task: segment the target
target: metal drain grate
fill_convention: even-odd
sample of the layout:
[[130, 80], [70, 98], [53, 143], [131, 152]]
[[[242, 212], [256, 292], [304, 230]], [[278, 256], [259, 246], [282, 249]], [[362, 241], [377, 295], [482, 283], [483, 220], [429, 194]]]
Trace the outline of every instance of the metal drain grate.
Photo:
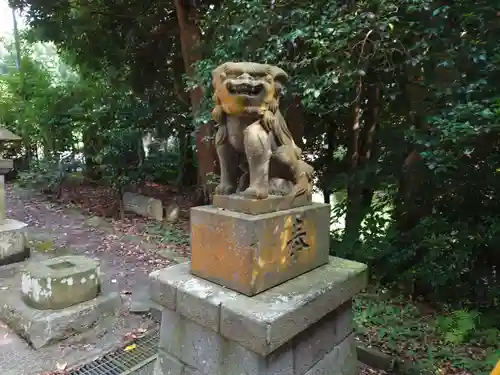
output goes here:
[[156, 329], [128, 345], [136, 345], [132, 350], [126, 351], [122, 348], [99, 359], [74, 370], [70, 371], [68, 375], [125, 375], [132, 374], [139, 369], [156, 359], [157, 350], [159, 338], [159, 330]]

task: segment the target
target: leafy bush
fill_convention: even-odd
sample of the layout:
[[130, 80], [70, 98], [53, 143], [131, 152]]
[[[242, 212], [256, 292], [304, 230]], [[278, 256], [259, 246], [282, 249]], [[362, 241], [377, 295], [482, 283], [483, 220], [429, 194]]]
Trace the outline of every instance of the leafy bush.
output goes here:
[[437, 324], [438, 332], [444, 336], [444, 341], [451, 344], [460, 344], [464, 342], [469, 338], [471, 333], [476, 329], [477, 323], [479, 316], [478, 312], [474, 311], [460, 310], [455, 310], [447, 316], [438, 317]]
[[21, 186], [24, 187], [39, 189], [45, 193], [54, 193], [61, 182], [62, 175], [57, 161], [43, 159], [41, 160], [36, 160], [31, 163], [28, 170], [19, 172], [17, 183]]
[[150, 151], [148, 157], [146, 158], [141, 166], [141, 170], [144, 180], [164, 184], [168, 184], [174, 182], [178, 173], [179, 153], [170, 151], [162, 151], [157, 148], [150, 147]]

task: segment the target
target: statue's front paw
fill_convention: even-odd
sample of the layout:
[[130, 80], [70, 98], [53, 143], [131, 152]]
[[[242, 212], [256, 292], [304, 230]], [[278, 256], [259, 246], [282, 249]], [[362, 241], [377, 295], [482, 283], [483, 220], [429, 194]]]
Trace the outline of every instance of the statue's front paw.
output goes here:
[[246, 197], [250, 198], [259, 199], [266, 199], [269, 195], [269, 188], [267, 187], [250, 187], [241, 193], [241, 194]]
[[228, 195], [232, 194], [236, 192], [236, 187], [232, 186], [234, 185], [224, 184], [220, 184], [215, 188], [214, 193], [217, 195]]

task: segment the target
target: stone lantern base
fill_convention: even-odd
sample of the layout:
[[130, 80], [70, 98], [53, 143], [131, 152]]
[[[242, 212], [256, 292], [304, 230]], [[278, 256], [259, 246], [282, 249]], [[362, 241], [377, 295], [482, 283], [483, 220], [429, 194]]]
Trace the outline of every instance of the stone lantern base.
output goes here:
[[13, 219], [6, 219], [0, 222], [0, 266], [17, 262], [22, 261], [29, 257], [29, 250], [26, 244], [26, 230], [27, 224]]

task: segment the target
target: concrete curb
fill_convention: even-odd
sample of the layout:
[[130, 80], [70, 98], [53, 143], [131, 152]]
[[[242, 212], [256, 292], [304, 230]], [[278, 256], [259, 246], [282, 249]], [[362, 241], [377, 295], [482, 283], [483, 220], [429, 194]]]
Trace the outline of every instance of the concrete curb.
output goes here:
[[383, 353], [378, 350], [372, 348], [368, 348], [358, 344], [356, 347], [358, 361], [369, 367], [397, 375], [434, 375], [434, 372], [420, 365], [413, 363], [406, 363], [393, 356]]

